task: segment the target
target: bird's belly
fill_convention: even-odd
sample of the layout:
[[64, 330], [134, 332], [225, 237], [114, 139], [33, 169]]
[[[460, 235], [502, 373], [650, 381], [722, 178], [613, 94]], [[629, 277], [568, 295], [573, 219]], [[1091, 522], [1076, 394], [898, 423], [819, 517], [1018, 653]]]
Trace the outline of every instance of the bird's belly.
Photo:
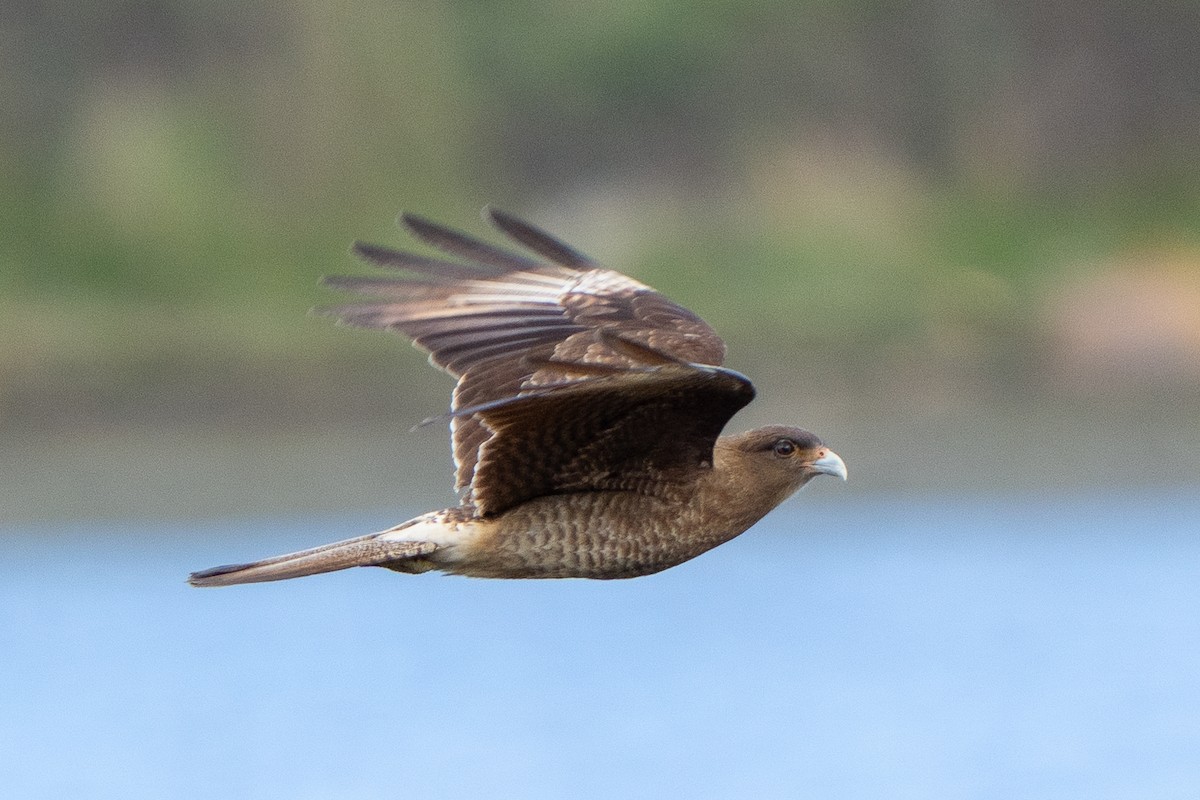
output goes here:
[[688, 505], [629, 493], [608, 492], [541, 497], [506, 512], [490, 524], [481, 527], [471, 543], [455, 552], [455, 563], [442, 565], [447, 572], [479, 577], [534, 578], [580, 577], [602, 579], [630, 578], [657, 572], [692, 558], [741, 532], [727, 535], [705, 531], [691, 523]]

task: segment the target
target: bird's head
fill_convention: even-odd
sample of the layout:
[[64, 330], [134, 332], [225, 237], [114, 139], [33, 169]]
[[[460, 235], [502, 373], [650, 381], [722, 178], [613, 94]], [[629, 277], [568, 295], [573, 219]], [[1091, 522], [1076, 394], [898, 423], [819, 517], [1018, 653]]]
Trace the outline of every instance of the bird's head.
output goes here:
[[739, 434], [720, 438], [714, 451], [718, 466], [733, 470], [749, 478], [760, 487], [781, 493], [780, 501], [818, 475], [829, 475], [847, 479], [847, 468], [842, 458], [825, 445], [817, 436], [803, 429], [784, 426], [768, 426]]

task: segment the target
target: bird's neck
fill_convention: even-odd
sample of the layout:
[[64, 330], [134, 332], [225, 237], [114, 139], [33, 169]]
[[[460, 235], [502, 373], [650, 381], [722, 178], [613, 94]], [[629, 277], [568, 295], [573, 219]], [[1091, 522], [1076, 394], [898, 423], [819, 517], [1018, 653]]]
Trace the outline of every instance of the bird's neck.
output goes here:
[[714, 466], [700, 481], [697, 504], [704, 519], [716, 528], [722, 529], [731, 538], [743, 532], [791, 495], [799, 486], [793, 483], [780, 484], [773, 476], [762, 475], [758, 471], [749, 468], [743, 455], [738, 451], [718, 446], [714, 450]]

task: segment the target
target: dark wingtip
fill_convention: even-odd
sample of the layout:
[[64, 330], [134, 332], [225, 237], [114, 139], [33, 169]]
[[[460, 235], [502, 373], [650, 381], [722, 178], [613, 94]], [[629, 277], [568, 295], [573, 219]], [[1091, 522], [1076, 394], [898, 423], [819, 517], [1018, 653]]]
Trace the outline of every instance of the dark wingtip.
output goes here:
[[376, 263], [392, 251], [387, 248], [358, 240], [352, 243], [350, 248], [352, 255], [369, 262]]
[[[453, 278], [474, 279], [496, 274], [498, 270], [484, 266], [476, 266], [425, 256], [356, 240], [351, 247], [352, 254], [376, 267], [392, 270], [405, 270], [441, 278]], [[436, 225], [422, 221], [426, 226], [422, 239], [434, 243], [428, 236], [454, 235], [453, 233]]]
[[398, 223], [418, 239], [427, 244], [440, 249], [445, 249], [447, 242], [470, 240], [466, 235], [412, 212], [404, 211], [398, 216]]
[[412, 212], [404, 211], [397, 216], [397, 222], [401, 227], [405, 228], [420, 238], [424, 239], [428, 235], [445, 229], [428, 219]]
[[398, 218], [399, 223], [418, 239], [425, 243], [438, 248], [454, 250], [454, 245], [475, 247], [475, 246], [489, 247], [468, 235], [419, 215], [412, 212], [402, 212]]
[[503, 229], [504, 220], [516, 220], [515, 216], [496, 207], [490, 204], [482, 206], [481, 217], [486, 221]]
[[592, 259], [539, 228], [507, 212], [489, 205], [483, 208], [483, 215], [501, 231], [525, 247], [556, 264], [570, 268], [586, 270], [598, 267]]
[[530, 270], [538, 267], [537, 262], [523, 256], [500, 249], [469, 235], [433, 222], [410, 212], [405, 212], [400, 215], [400, 222], [417, 238], [426, 244], [450, 254], [467, 259], [480, 266], [500, 270], [504, 272]]

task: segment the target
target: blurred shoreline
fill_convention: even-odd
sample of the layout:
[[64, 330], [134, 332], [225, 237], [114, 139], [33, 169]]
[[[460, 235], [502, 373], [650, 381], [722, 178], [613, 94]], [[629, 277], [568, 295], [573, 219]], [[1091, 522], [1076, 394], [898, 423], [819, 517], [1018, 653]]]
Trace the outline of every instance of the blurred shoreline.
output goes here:
[[[289, 417], [286, 410], [259, 408], [260, 417], [172, 424], [152, 419], [0, 432], [0, 484], [6, 488], [0, 524], [40, 520], [105, 519], [134, 521], [321, 513], [341, 510], [434, 508], [454, 504], [447, 432], [441, 423], [410, 430], [424, 416], [395, 401], [395, 409], [349, 415], [316, 409]], [[1144, 397], [1102, 406], [1029, 395], [986, 407], [957, 400], [876, 395], [866, 400], [824, 396], [769, 380], [758, 382], [761, 398], [730, 423], [731, 432], [771, 422], [795, 422], [817, 431], [847, 459], [852, 477], [847, 484], [814, 487], [800, 502], [853, 503], [856, 496], [985, 494], [989, 495], [1054, 494], [1081, 490], [1122, 492], [1150, 487], [1200, 487], [1195, 455], [1200, 449], [1195, 400], [1183, 404], [1177, 396]], [[425, 416], [438, 413], [443, 399], [430, 402]]]
[[1200, 66], [1195, 3], [955, 3], [591, 5], [584, 11], [559, 3], [433, 3], [354, 12], [327, 1], [236, 6], [200, 0], [153, 0], [113, 9], [0, 6], [4, 152], [0, 153], [0, 519], [184, 515], [386, 503], [399, 492], [451, 503], [444, 432], [404, 430], [445, 408], [450, 387], [392, 336], [342, 330], [304, 311], [342, 298], [317, 286], [320, 275], [366, 273], [348, 252], [355, 239], [429, 252], [393, 224], [408, 209], [499, 244], [477, 211], [494, 202], [696, 311], [728, 340], [729, 365], [754, 379], [761, 396], [732, 426], [782, 421], [804, 424], [839, 447], [853, 473], [847, 491], [945, 491], [1196, 483], [1200, 445]]

